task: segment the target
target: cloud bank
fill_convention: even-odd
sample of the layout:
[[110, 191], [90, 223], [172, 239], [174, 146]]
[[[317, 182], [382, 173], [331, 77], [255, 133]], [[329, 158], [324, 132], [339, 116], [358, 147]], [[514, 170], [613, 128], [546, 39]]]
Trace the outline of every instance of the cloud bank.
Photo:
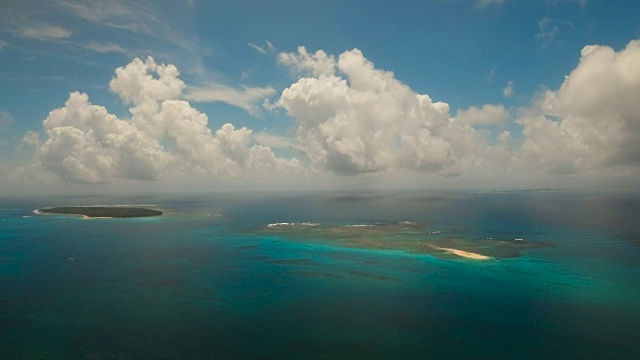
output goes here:
[[[35, 147], [35, 157], [30, 167], [70, 181], [95, 183], [131, 179], [151, 180], [198, 174], [217, 177], [285, 177], [319, 170], [340, 175], [403, 172], [428, 175], [500, 178], [570, 174], [635, 176], [640, 168], [640, 81], [640, 41], [633, 41], [620, 51], [601, 45], [586, 46], [576, 67], [557, 90], [547, 90], [537, 95], [528, 107], [508, 110], [501, 104], [482, 104], [453, 112], [448, 104], [416, 92], [396, 78], [392, 72], [379, 69], [356, 48], [334, 57], [321, 50], [311, 53], [301, 46], [296, 52], [278, 54], [276, 62], [290, 69], [297, 79], [264, 107], [270, 110], [282, 109], [293, 121], [291, 138], [279, 134], [253, 133], [252, 129], [226, 124], [215, 130], [210, 129], [207, 116], [191, 106], [184, 98], [212, 101], [229, 97], [242, 99], [235, 104], [254, 114], [256, 100], [276, 93], [273, 88], [264, 88], [242, 93], [221, 89], [188, 89], [175, 66], [156, 63], [153, 58], [137, 59], [117, 70], [108, 88], [130, 107], [130, 118], [120, 119], [101, 106], [92, 104], [87, 94], [72, 92], [63, 107], [53, 110], [43, 122], [43, 137], [35, 132], [26, 133], [22, 145]], [[271, 147], [293, 149], [300, 160], [277, 157]]]
[[509, 131], [487, 131], [482, 128], [505, 126], [511, 116], [502, 104], [488, 104], [459, 111], [452, 117], [448, 103], [434, 101], [426, 94], [417, 93], [395, 78], [393, 73], [378, 69], [356, 49], [347, 51], [336, 57], [321, 51], [310, 53], [302, 46], [296, 53], [279, 53], [278, 62], [290, 68], [292, 73], [298, 74], [298, 80], [283, 91], [276, 104], [295, 120], [296, 148], [316, 166], [340, 174], [352, 174], [400, 169], [448, 176], [492, 174], [496, 176], [510, 175], [592, 173], [627, 173], [638, 170], [640, 155], [640, 104], [637, 100], [640, 95], [640, 41], [632, 41], [619, 53], [607, 46], [588, 46], [583, 49], [578, 67], [570, 73], [558, 91], [547, 90], [542, 100], [534, 99], [530, 107], [519, 109], [517, 118], [511, 128], [522, 129], [521, 140], [515, 144]]
[[218, 176], [266, 176], [299, 172], [299, 161], [276, 157], [269, 147], [252, 143], [252, 131], [244, 127], [239, 129], [228, 123], [215, 131], [208, 129], [208, 117], [180, 98], [185, 87], [175, 66], [156, 63], [150, 56], [147, 60], [135, 59], [127, 65], [116, 69], [115, 76], [109, 84], [110, 90], [119, 96], [123, 102], [130, 105], [131, 119], [123, 120], [108, 112], [106, 108], [90, 103], [88, 94], [72, 92], [63, 107], [53, 110], [43, 122], [45, 137], [43, 141], [34, 141], [33, 134], [27, 134], [24, 142], [37, 145], [33, 167], [50, 172], [66, 180], [95, 183], [126, 179], [154, 180], [173, 175], [200, 173]]

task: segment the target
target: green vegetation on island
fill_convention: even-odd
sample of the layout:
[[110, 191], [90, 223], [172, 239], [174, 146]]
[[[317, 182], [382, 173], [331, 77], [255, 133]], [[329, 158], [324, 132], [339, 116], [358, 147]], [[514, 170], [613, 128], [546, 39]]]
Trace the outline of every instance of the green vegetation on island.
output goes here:
[[72, 214], [81, 215], [92, 218], [100, 217], [117, 218], [125, 218], [142, 217], [159, 216], [163, 214], [161, 211], [143, 208], [131, 207], [114, 207], [92, 206], [74, 206], [70, 207], [57, 207], [41, 209], [38, 211], [42, 213], [67, 214]]

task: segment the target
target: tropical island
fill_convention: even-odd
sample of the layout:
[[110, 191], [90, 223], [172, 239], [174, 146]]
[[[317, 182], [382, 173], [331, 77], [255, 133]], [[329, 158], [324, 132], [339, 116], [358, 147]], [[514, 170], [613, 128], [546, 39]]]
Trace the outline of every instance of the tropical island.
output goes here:
[[444, 259], [454, 259], [463, 258], [473, 260], [486, 260], [512, 258], [520, 257], [526, 251], [554, 246], [548, 242], [542, 241], [527, 241], [523, 238], [481, 238], [460, 236], [461, 234], [443, 229], [433, 229], [434, 224], [406, 221], [399, 222], [360, 224], [332, 225], [324, 226], [318, 223], [308, 222], [282, 222], [269, 224], [254, 231], [258, 233], [264, 233], [273, 234], [295, 242], [302, 238], [306, 242], [312, 241], [349, 248], [404, 251], [408, 253], [427, 254]]
[[116, 207], [96, 206], [73, 206], [71, 207], [56, 207], [41, 209], [37, 210], [41, 213], [64, 214], [82, 215], [88, 218], [124, 218], [147, 217], [164, 215], [162, 211], [135, 207], [124, 207], [120, 206]]

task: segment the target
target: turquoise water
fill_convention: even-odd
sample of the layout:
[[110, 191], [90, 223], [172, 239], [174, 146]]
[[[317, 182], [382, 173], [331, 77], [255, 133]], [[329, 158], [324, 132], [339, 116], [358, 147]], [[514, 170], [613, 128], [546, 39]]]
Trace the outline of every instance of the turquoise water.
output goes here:
[[[579, 193], [555, 191], [512, 193], [332, 193], [303, 194], [230, 194], [193, 197], [163, 196], [132, 198], [81, 197], [60, 199], [1, 199], [0, 212], [0, 359], [271, 359], [278, 358], [353, 359], [640, 359], [640, 224], [640, 195], [632, 194]], [[518, 256], [483, 261], [394, 250], [377, 250], [341, 246], [339, 233], [332, 238], [303, 238], [313, 233], [294, 231], [266, 232], [268, 223], [316, 223], [319, 229], [407, 222], [424, 224], [425, 233], [415, 232], [416, 241], [428, 240], [436, 229], [441, 239], [456, 238], [470, 243], [491, 237], [506, 242], [520, 237], [530, 244], [548, 244], [520, 252]], [[84, 220], [74, 216], [34, 215], [32, 211], [43, 206], [133, 204], [164, 210], [160, 218]]]

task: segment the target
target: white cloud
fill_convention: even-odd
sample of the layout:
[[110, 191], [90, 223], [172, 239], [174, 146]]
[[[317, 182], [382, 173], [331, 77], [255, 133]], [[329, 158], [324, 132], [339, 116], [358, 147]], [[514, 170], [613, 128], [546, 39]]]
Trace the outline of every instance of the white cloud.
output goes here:
[[130, 7], [126, 2], [118, 1], [111, 1], [107, 2], [95, 0], [86, 0], [82, 1], [72, 0], [55, 0], [54, 3], [67, 11], [88, 21], [102, 23], [108, 26], [121, 28], [125, 27], [141, 29], [145, 26], [128, 26], [134, 23], [142, 23], [154, 19], [153, 13], [143, 6]]
[[[73, 32], [64, 26], [59, 25], [59, 19], [50, 16], [50, 3], [46, 2], [14, 1], [3, 1], [1, 4], [2, 9], [0, 12], [0, 31], [8, 33], [17, 38], [30, 39], [44, 41], [56, 41], [59, 43], [71, 37]], [[43, 20], [43, 15], [48, 15], [49, 20]]]
[[[483, 133], [466, 124], [459, 124], [450, 118], [448, 104], [441, 102], [433, 102], [428, 95], [416, 93], [395, 78], [393, 73], [377, 69], [356, 49], [342, 53], [337, 62], [321, 50], [310, 56], [302, 46], [296, 54], [281, 54], [280, 63], [288, 65], [296, 71], [305, 70], [315, 76], [302, 78], [283, 91], [276, 105], [284, 109], [297, 122], [296, 135], [298, 143], [293, 146], [306, 155], [312, 164], [339, 174], [350, 174], [398, 169], [415, 170], [446, 175], [455, 175], [476, 171], [485, 171], [486, 157], [493, 157], [496, 150], [487, 144]], [[487, 119], [490, 112], [501, 115], [500, 106], [490, 105], [476, 111]]]
[[252, 69], [243, 70], [240, 75], [240, 79], [242, 80], [246, 80], [247, 79], [254, 73], [255, 69], [256, 68], [250, 68]]
[[63, 107], [52, 111], [43, 123], [44, 134], [27, 133], [21, 142], [36, 147], [34, 164], [25, 167], [31, 175], [38, 168], [72, 181], [91, 182], [117, 181], [121, 179], [154, 179], [193, 174], [228, 176], [281, 176], [302, 172], [300, 161], [276, 157], [271, 148], [289, 148], [306, 157], [311, 166], [339, 174], [352, 174], [392, 172], [430, 174], [445, 176], [468, 175], [493, 176], [535, 174], [597, 173], [604, 170], [614, 173], [637, 172], [640, 165], [640, 101], [640, 41], [632, 41], [625, 49], [617, 51], [605, 46], [584, 46], [579, 64], [566, 78], [560, 89], [546, 91], [530, 108], [522, 109], [516, 121], [523, 129], [522, 135], [505, 131], [499, 134], [482, 126], [504, 125], [509, 115], [502, 104], [487, 104], [459, 110], [452, 117], [448, 103], [433, 101], [427, 94], [419, 94], [395, 78], [395, 74], [377, 68], [356, 49], [334, 56], [321, 51], [310, 54], [302, 46], [296, 53], [280, 54], [278, 62], [289, 67], [298, 77], [269, 107], [283, 109], [294, 121], [292, 139], [225, 124], [217, 129], [210, 129], [207, 116], [191, 106], [185, 99], [197, 101], [224, 101], [254, 112], [261, 100], [274, 94], [272, 88], [250, 88], [238, 89], [217, 85], [190, 88], [182, 81], [175, 66], [156, 63], [152, 58], [137, 59], [117, 70], [109, 88], [130, 106], [131, 119], [119, 119], [101, 106], [91, 104], [86, 94], [72, 93]]
[[107, 53], [111, 52], [122, 53], [127, 53], [127, 50], [116, 44], [112, 43], [107, 43], [103, 44], [95, 42], [90, 42], [86, 44], [85, 43], [85, 48], [101, 53]]
[[515, 91], [513, 81], [508, 81], [507, 85], [504, 87], [502, 92], [504, 97], [510, 97], [514, 95], [515, 93]]
[[[95, 27], [112, 32], [119, 33], [129, 37], [133, 35], [135, 40], [139, 41], [146, 46], [163, 49], [163, 57], [181, 65], [185, 70], [200, 77], [204, 77], [208, 74], [203, 59], [210, 50], [195, 37], [185, 34], [181, 27], [175, 25], [175, 14], [163, 12], [163, 8], [160, 3], [152, 1], [143, 1], [133, 2], [126, 0], [112, 0], [108, 1], [96, 0], [55, 0], [54, 5], [66, 15], [73, 15], [91, 23]], [[141, 53], [133, 51], [134, 56]]]
[[11, 125], [15, 122], [13, 116], [8, 112], [2, 109], [0, 109], [0, 130], [6, 131]]
[[[565, 79], [559, 90], [547, 92], [529, 108], [522, 108], [516, 122], [522, 126], [522, 144], [516, 147], [512, 143], [512, 134], [506, 131], [499, 134], [495, 143], [487, 140], [492, 133], [478, 129], [479, 125], [503, 125], [510, 116], [502, 104], [487, 104], [458, 111], [455, 117], [451, 117], [447, 103], [432, 101], [428, 95], [416, 93], [394, 77], [393, 73], [377, 69], [356, 49], [339, 55], [332, 73], [312, 60], [304, 51], [288, 56], [297, 60], [288, 63], [296, 70], [307, 69], [296, 82], [283, 91], [275, 106], [284, 109], [296, 122], [295, 134], [297, 142], [291, 146], [305, 155], [313, 165], [341, 174], [351, 174], [392, 170], [419, 171], [447, 176], [451, 175], [508, 174], [514, 175], [603, 174], [637, 174], [640, 166], [640, 80], [640, 40], [635, 40], [618, 52], [609, 47], [594, 45], [584, 47], [579, 64]], [[508, 83], [505, 96], [511, 91], [514, 83]], [[325, 54], [322, 59], [335, 58]]]
[[493, 82], [495, 78], [496, 73], [496, 69], [494, 68], [492, 68], [487, 76], [486, 80], [489, 84], [493, 83]]
[[252, 43], [248, 43], [248, 46], [254, 49], [260, 53], [264, 55], [268, 54], [267, 53], [266, 49], [263, 48], [257, 45]]
[[493, 5], [499, 5], [504, 3], [506, 1], [504, 0], [479, 0], [478, 5], [481, 7], [487, 7]]
[[110, 81], [109, 86], [111, 91], [119, 95], [126, 103], [143, 104], [155, 103], [159, 101], [178, 98], [181, 94], [185, 86], [184, 82], [178, 78], [179, 72], [177, 68], [173, 65], [156, 64], [153, 58], [149, 57], [145, 61], [136, 58], [126, 66], [115, 69], [116, 76]]
[[638, 167], [640, 157], [640, 105], [640, 69], [637, 65], [640, 61], [640, 41], [636, 40], [629, 43], [626, 48], [618, 52], [607, 46], [588, 46], [583, 49], [579, 64], [565, 79], [561, 87], [556, 91], [547, 91], [537, 107], [531, 110], [518, 120], [524, 127], [525, 140], [517, 160], [529, 167], [534, 164], [536, 169], [544, 169], [553, 173], [566, 173], [597, 170], [605, 168]]
[[221, 176], [269, 176], [299, 173], [299, 163], [295, 160], [282, 159], [275, 156], [269, 147], [252, 143], [252, 131], [246, 128], [237, 129], [231, 124], [225, 124], [215, 132], [208, 128], [208, 117], [180, 99], [184, 84], [178, 77], [178, 70], [172, 65], [157, 64], [151, 57], [145, 60], [135, 59], [129, 64], [116, 70], [116, 75], [110, 83], [110, 89], [130, 105], [131, 120], [122, 120], [109, 113], [106, 108], [90, 103], [87, 94], [73, 92], [63, 107], [52, 111], [44, 121], [45, 138], [41, 143], [36, 133], [27, 133], [21, 142], [36, 146], [35, 163], [25, 168], [31, 175], [36, 167], [68, 180], [93, 183], [129, 179], [153, 180], [173, 175], [187, 175], [197, 173]]
[[538, 22], [538, 31], [535, 35], [536, 40], [539, 47], [543, 49], [551, 45], [556, 44], [561, 44], [561, 42], [558, 38], [560, 33], [561, 27], [566, 28], [571, 26], [571, 23], [567, 22], [564, 22], [550, 18], [549, 16], [546, 16]]
[[21, 138], [20, 143], [35, 148], [39, 147], [42, 143], [41, 139], [40, 138], [40, 134], [34, 131], [29, 131]]
[[186, 99], [198, 102], [223, 102], [243, 109], [253, 116], [258, 116], [262, 113], [260, 104], [267, 98], [275, 94], [275, 89], [271, 87], [244, 87], [241, 89], [237, 89], [219, 84], [210, 84], [204, 87], [190, 87]]
[[274, 45], [268, 40], [266, 40], [264, 45], [260, 46], [253, 43], [249, 43], [248, 46], [259, 52], [259, 53], [264, 55], [273, 54], [276, 50]]
[[587, 0], [546, 0], [547, 3], [554, 6], [558, 5], [562, 3], [574, 3], [578, 5], [582, 8], [585, 8], [587, 4]]
[[118, 119], [103, 107], [89, 103], [87, 94], [73, 92], [63, 107], [52, 111], [43, 123], [47, 138], [37, 151], [37, 159], [43, 167], [68, 180], [87, 182], [104, 182], [119, 178], [144, 179], [149, 180], [159, 178], [171, 160], [171, 156], [152, 138], [128, 122]]
[[13, 36], [24, 38], [40, 40], [61, 39], [65, 39], [71, 37], [72, 31], [66, 29], [60, 26], [56, 25], [40, 23], [41, 24], [25, 23], [18, 26], [10, 30]]
[[451, 119], [458, 124], [481, 125], [503, 125], [505, 121], [509, 118], [509, 115], [502, 104], [496, 105], [486, 104], [479, 108], [474, 106], [473, 106], [466, 110], [458, 110], [455, 118]]
[[278, 58], [278, 63], [287, 66], [295, 75], [305, 75], [307, 74], [312, 76], [325, 75], [329, 75], [334, 73], [336, 65], [335, 59], [333, 55], [327, 55], [324, 51], [319, 50], [312, 54], [309, 54], [304, 46], [299, 46], [296, 53], [279, 53]]
[[283, 136], [261, 132], [262, 133], [257, 133], [253, 134], [253, 137], [256, 142], [262, 145], [267, 146], [273, 148], [289, 148], [292, 146], [291, 141], [289, 138]]
[[6, 41], [0, 40], [0, 51], [4, 50], [4, 48], [5, 48], [9, 45]]

